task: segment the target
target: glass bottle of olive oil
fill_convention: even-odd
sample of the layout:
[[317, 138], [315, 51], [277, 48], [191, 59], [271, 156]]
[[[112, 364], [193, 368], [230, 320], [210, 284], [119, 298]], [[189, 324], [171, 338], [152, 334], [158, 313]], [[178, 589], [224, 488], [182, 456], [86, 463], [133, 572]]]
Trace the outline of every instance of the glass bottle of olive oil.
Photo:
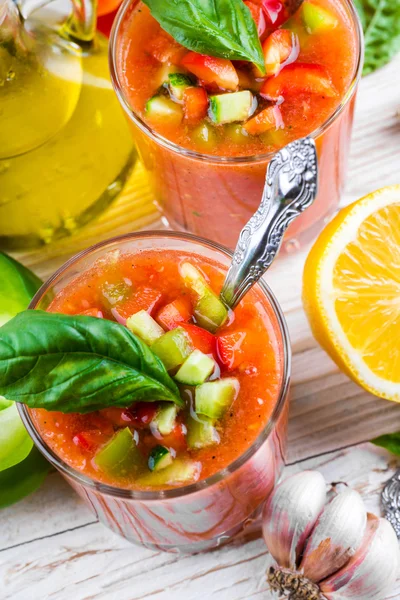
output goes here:
[[[83, 33], [73, 20], [59, 31], [32, 18], [23, 20], [13, 0], [1, 0], [0, 5], [0, 248], [17, 248], [37, 246], [71, 233], [94, 217], [110, 203], [121, 189], [133, 165], [135, 156], [129, 129], [113, 91], [109, 77], [107, 55], [107, 39], [98, 33], [94, 38], [93, 20]], [[93, 8], [91, 0], [83, 2]]]

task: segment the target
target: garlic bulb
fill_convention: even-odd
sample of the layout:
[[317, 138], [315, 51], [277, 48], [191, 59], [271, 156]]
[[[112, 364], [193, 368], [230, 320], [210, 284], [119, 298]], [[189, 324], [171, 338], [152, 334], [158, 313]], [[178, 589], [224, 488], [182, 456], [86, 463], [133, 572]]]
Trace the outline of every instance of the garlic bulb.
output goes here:
[[266, 505], [263, 512], [263, 535], [268, 549], [279, 565], [289, 568], [296, 568], [296, 562], [310, 533], [323, 509], [326, 499], [326, 484], [322, 475], [315, 471], [306, 471], [293, 475], [277, 486]]
[[289, 477], [276, 488], [267, 502], [263, 514], [263, 535], [268, 548], [278, 565], [269, 569], [267, 577], [271, 590], [278, 592], [281, 598], [292, 600], [382, 600], [393, 585], [400, 569], [400, 550], [394, 530], [387, 520], [367, 514], [363, 501], [357, 492], [347, 489], [337, 495], [324, 507], [326, 496], [324, 479], [318, 472], [306, 471]]

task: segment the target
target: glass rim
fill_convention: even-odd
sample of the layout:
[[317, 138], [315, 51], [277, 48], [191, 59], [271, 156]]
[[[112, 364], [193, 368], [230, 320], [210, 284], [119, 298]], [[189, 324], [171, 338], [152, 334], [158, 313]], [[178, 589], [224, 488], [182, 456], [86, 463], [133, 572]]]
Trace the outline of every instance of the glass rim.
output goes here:
[[[22, 420], [29, 434], [38, 448], [49, 462], [63, 474], [71, 478], [76, 482], [103, 494], [123, 499], [145, 501], [184, 497], [210, 487], [224, 480], [245, 464], [258, 450], [274, 430], [284, 407], [290, 384], [291, 360], [291, 349], [288, 328], [281, 308], [273, 293], [266, 282], [261, 280], [256, 284], [267, 299], [277, 320], [282, 341], [282, 352], [283, 360], [282, 381], [277, 401], [272, 413], [262, 430], [252, 444], [238, 457], [224, 468], [203, 480], [184, 486], [163, 490], [145, 491], [120, 488], [100, 482], [76, 470], [61, 459], [45, 442], [34, 425], [27, 406], [17, 402], [17, 407]], [[165, 238], [178, 239], [199, 244], [205, 246], [223, 254], [230, 259], [233, 254], [229, 249], [216, 243], [192, 234], [178, 232], [157, 230], [150, 230], [120, 235], [98, 243], [78, 253], [65, 262], [41, 287], [30, 302], [29, 309], [34, 309], [50, 288], [57, 280], [79, 261], [100, 249], [114, 246], [119, 243], [138, 239]]]
[[[162, 147], [184, 156], [197, 160], [220, 164], [256, 163], [271, 159], [276, 152], [272, 151], [267, 153], [244, 156], [220, 156], [202, 153], [186, 148], [175, 143], [156, 132], [133, 110], [124, 94], [117, 67], [117, 40], [121, 25], [128, 9], [132, 2], [138, 2], [142, 0], [124, 0], [121, 5], [114, 20], [109, 39], [109, 65], [111, 81], [115, 92], [123, 109], [136, 126], [151, 139]], [[353, 97], [362, 74], [364, 59], [364, 37], [361, 22], [354, 4], [352, 0], [339, 0], [348, 10], [352, 20], [357, 38], [357, 50], [358, 54], [352, 79], [347, 90], [338, 106], [330, 116], [317, 128], [310, 133], [309, 137], [316, 139], [328, 129], [340, 115]]]

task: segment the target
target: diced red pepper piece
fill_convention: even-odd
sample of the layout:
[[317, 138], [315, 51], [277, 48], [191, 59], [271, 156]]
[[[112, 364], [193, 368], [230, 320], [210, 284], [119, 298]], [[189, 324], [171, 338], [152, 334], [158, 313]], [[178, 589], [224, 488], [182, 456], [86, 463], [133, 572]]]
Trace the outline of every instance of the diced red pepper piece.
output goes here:
[[251, 12], [252, 16], [257, 28], [258, 35], [261, 39], [266, 30], [266, 20], [264, 12], [262, 6], [250, 0], [245, 0], [244, 2]]
[[168, 448], [172, 447], [177, 452], [185, 450], [187, 446], [186, 437], [184, 430], [184, 426], [180, 423], [178, 423], [170, 434], [162, 436], [162, 444]]
[[277, 28], [288, 19], [290, 15], [285, 5], [285, 3], [280, 0], [261, 0], [261, 5], [263, 9], [266, 19], [266, 24], [275, 28]]
[[155, 318], [158, 323], [165, 329], [170, 330], [175, 328], [182, 323], [188, 323], [192, 317], [192, 304], [190, 298], [187, 296], [182, 296], [160, 309]]
[[239, 81], [235, 68], [230, 60], [199, 54], [195, 52], [188, 52], [181, 61], [182, 65], [207, 84], [216, 84], [222, 89], [236, 91]]
[[157, 36], [153, 37], [147, 46], [147, 51], [157, 60], [162, 63], [178, 65], [187, 52], [187, 50], [176, 41], [166, 31], [161, 31]]
[[82, 450], [86, 452], [92, 452], [96, 451], [99, 446], [107, 442], [110, 436], [105, 435], [102, 431], [98, 430], [86, 430], [88, 431], [83, 431], [75, 435], [72, 439], [73, 443], [77, 446]]
[[147, 426], [152, 420], [155, 416], [159, 408], [157, 402], [138, 402], [129, 407], [129, 412], [132, 417], [132, 421], [135, 426]]
[[277, 76], [268, 78], [263, 85], [260, 91], [261, 95], [270, 100], [277, 101], [279, 97], [288, 94], [306, 93], [329, 97], [334, 97], [337, 93], [326, 70], [320, 65], [300, 63], [294, 63], [283, 68]]
[[283, 121], [280, 109], [276, 106], [270, 106], [263, 110], [244, 124], [243, 127], [250, 135], [258, 135], [274, 128], [278, 129], [283, 127]]
[[189, 324], [181, 324], [180, 326], [184, 328], [188, 333], [194, 347], [199, 350], [205, 354], [215, 354], [216, 350], [216, 339], [214, 335], [206, 330], [199, 327], [195, 325]]
[[242, 331], [233, 332], [225, 334], [218, 337], [216, 343], [218, 361], [223, 367], [229, 371], [236, 369], [245, 359], [245, 354], [243, 350], [243, 345], [246, 338], [246, 333]]
[[293, 32], [283, 29], [278, 29], [271, 34], [264, 42], [262, 46], [263, 50], [266, 72], [267, 76], [269, 76], [277, 74], [281, 68], [282, 63], [288, 60], [293, 51], [293, 62], [297, 59], [298, 51], [296, 52], [294, 43], [295, 39]]
[[133, 295], [125, 301], [118, 304], [111, 310], [114, 317], [120, 322], [141, 310], [146, 310], [150, 315], [157, 308], [162, 298], [161, 292], [153, 288], [143, 286], [136, 289]]
[[208, 96], [204, 88], [200, 87], [190, 87], [185, 90], [183, 98], [183, 107], [185, 119], [191, 124], [194, 124], [206, 117], [208, 106]]
[[99, 318], [104, 318], [103, 313], [100, 309], [96, 308], [90, 308], [78, 314], [85, 316], [89, 316]]

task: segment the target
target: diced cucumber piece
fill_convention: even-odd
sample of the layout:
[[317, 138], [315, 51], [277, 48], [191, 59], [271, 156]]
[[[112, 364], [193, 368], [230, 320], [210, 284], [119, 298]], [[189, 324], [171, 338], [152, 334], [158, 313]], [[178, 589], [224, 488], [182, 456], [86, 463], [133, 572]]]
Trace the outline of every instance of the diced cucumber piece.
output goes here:
[[164, 334], [164, 330], [162, 328], [145, 310], [141, 310], [128, 318], [126, 324], [129, 330], [141, 338], [149, 346]]
[[163, 63], [157, 72], [155, 81], [156, 87], [166, 86], [169, 82], [169, 76], [170, 74], [178, 72], [179, 68], [175, 65], [170, 65], [167, 63]]
[[220, 419], [228, 408], [229, 408], [235, 399], [239, 390], [239, 381], [235, 378], [226, 378], [210, 382], [207, 382], [197, 387], [195, 391], [195, 407], [196, 413], [204, 415], [212, 419]]
[[198, 385], [204, 383], [212, 373], [215, 367], [215, 363], [213, 359], [196, 348], [188, 357], [175, 375], [175, 379], [181, 383], [188, 385]]
[[98, 451], [93, 460], [98, 467], [107, 473], [118, 476], [124, 476], [144, 468], [144, 460], [134, 440], [132, 433], [128, 427], [117, 432], [114, 436], [103, 448]]
[[234, 143], [239, 144], [247, 144], [249, 141], [249, 135], [246, 131], [241, 124], [228, 124], [225, 129], [226, 134]]
[[220, 439], [219, 435], [216, 429], [215, 429], [213, 421], [202, 414], [200, 422], [190, 416], [186, 422], [188, 431], [187, 436], [187, 443], [189, 448], [194, 449], [198, 449], [219, 443]]
[[151, 349], [161, 360], [167, 370], [170, 370], [180, 366], [193, 350], [192, 343], [188, 334], [182, 327], [177, 327], [161, 336], [151, 345]]
[[217, 143], [217, 136], [214, 130], [213, 126], [210, 126], [208, 123], [204, 122], [191, 131], [191, 138], [196, 144], [200, 146], [204, 149], [213, 149]]
[[166, 447], [159, 445], [152, 449], [150, 453], [148, 461], [148, 466], [151, 471], [159, 471], [169, 466], [173, 463], [173, 458], [170, 451]]
[[191, 80], [188, 76], [181, 73], [173, 73], [168, 75], [170, 93], [178, 100], [182, 102], [184, 94], [186, 88], [192, 86], [193, 84]]
[[197, 481], [200, 475], [201, 469], [201, 464], [198, 462], [187, 460], [175, 459], [171, 465], [166, 468], [159, 471], [155, 471], [139, 479], [138, 484], [145, 486], [153, 486], [188, 484]]
[[228, 311], [222, 301], [215, 295], [209, 292], [199, 299], [195, 305], [194, 310], [194, 315], [198, 324], [205, 329], [211, 332], [214, 332], [223, 324], [227, 317]]
[[161, 95], [156, 95], [148, 100], [145, 107], [146, 116], [153, 122], [159, 123], [178, 124], [180, 123], [183, 117], [182, 107], [171, 99]]
[[205, 279], [198, 269], [188, 262], [185, 262], [180, 265], [179, 270], [180, 274], [183, 279], [186, 286], [190, 288], [194, 291], [200, 296], [202, 296], [210, 290], [210, 289]]
[[176, 417], [178, 413], [178, 405], [171, 403], [165, 403], [165, 405], [161, 408], [152, 421], [152, 423], [156, 426], [158, 430], [161, 435], [169, 435], [174, 429], [176, 425]]
[[338, 19], [333, 14], [325, 9], [310, 2], [304, 1], [301, 7], [301, 16], [305, 27], [308, 33], [318, 33], [333, 29], [338, 25]]
[[251, 92], [247, 90], [238, 92], [228, 93], [214, 96], [210, 96], [210, 102], [209, 115], [212, 121], [219, 124], [229, 123], [246, 120], [250, 115], [253, 103], [253, 96]]

